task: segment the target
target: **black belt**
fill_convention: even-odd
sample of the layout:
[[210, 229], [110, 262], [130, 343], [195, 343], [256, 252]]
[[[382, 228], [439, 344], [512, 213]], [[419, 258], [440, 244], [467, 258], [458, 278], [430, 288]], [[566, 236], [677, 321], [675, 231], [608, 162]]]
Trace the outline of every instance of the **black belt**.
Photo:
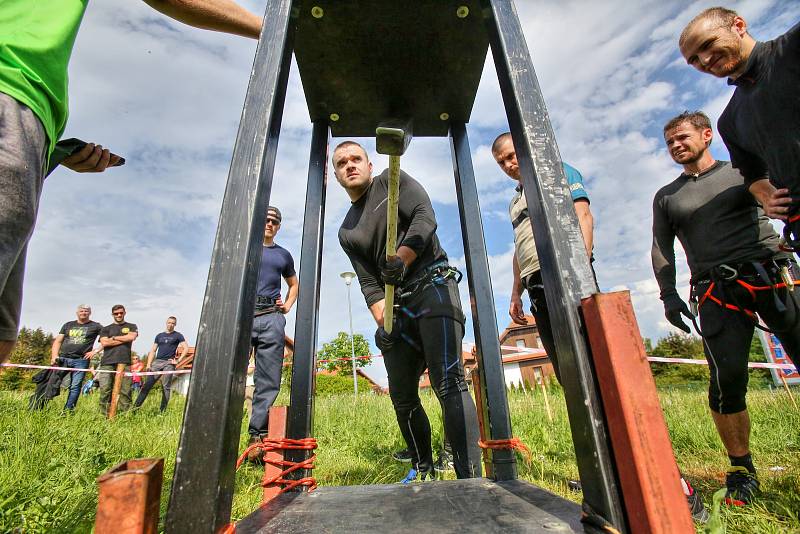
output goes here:
[[462, 275], [457, 269], [449, 265], [447, 260], [443, 260], [433, 263], [424, 268], [408, 281], [404, 281], [400, 287], [398, 292], [399, 298], [405, 298], [428, 286], [438, 276], [442, 276], [445, 278], [452, 276], [456, 281], [456, 283], [460, 282]]

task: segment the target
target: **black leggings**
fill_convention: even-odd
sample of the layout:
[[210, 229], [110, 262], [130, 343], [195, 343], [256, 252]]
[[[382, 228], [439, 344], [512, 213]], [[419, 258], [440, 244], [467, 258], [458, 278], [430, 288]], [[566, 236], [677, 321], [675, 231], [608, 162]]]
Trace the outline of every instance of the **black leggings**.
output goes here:
[[458, 479], [482, 476], [480, 450], [478, 446], [479, 434], [476, 408], [465, 381], [461, 358], [461, 344], [464, 333], [464, 317], [461, 311], [457, 285], [453, 280], [431, 285], [401, 302], [402, 309], [398, 313], [398, 323], [395, 327], [402, 331], [402, 339], [383, 355], [388, 377], [390, 394], [400, 429], [407, 446], [411, 452], [413, 465], [419, 470], [432, 469], [431, 433], [430, 424], [419, 397], [419, 381], [425, 369], [428, 369], [431, 385], [441, 404], [446, 435], [452, 446], [454, 466]]
[[[709, 406], [713, 411], [723, 414], [739, 413], [747, 408], [745, 399], [749, 375], [747, 367], [750, 347], [755, 326], [754, 320], [740, 311], [725, 308], [707, 298], [699, 308], [700, 327], [703, 334], [704, 348], [710, 371]], [[725, 284], [721, 291], [717, 285], [711, 294], [726, 303], [743, 306], [755, 312], [780, 341], [787, 355], [797, 364], [796, 355], [800, 354], [800, 306], [798, 302], [800, 287], [791, 292], [785, 289], [776, 289], [778, 298], [786, 305], [786, 311], [778, 310], [773, 291], [757, 291], [755, 300], [745, 288], [734, 282]], [[697, 285], [693, 292], [700, 298], [706, 293], [710, 283]]]

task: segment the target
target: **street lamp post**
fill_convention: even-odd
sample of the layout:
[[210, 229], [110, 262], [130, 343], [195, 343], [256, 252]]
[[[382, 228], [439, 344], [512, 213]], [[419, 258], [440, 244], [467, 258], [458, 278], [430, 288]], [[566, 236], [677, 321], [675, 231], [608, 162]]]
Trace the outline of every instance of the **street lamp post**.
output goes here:
[[340, 277], [343, 278], [347, 286], [349, 325], [350, 331], [351, 351], [352, 367], [354, 390], [354, 397], [357, 397], [358, 392], [355, 354], [352, 316], [351, 301], [351, 283], [356, 274], [352, 272], [347, 271], [340, 274]]

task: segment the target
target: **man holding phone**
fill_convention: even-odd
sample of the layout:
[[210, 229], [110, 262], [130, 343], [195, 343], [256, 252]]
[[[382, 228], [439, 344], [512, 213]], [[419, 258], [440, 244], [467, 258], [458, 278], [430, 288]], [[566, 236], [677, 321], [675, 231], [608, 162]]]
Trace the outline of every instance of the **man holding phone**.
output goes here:
[[[33, 230], [46, 169], [67, 122], [67, 68], [74, 42], [88, 2], [84, 0], [52, 0], [48, 2], [31, 2], [27, 0], [4, 0], [0, 6], [0, 142], [0, 364], [8, 358], [16, 341], [21, 307], [23, 278], [27, 245]], [[230, 0], [143, 0], [153, 8], [172, 18], [192, 26], [254, 38], [259, 38], [262, 19]], [[119, 158], [101, 146], [90, 143], [69, 150], [62, 164], [78, 172], [100, 172], [120, 162]]]

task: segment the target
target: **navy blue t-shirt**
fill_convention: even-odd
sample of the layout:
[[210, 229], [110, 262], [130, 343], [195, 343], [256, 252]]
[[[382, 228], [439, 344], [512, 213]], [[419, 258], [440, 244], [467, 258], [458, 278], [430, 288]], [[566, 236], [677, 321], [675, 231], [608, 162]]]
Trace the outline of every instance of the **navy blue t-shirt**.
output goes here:
[[157, 346], [156, 357], [157, 359], [166, 360], [171, 359], [175, 356], [178, 346], [186, 340], [181, 333], [177, 331], [173, 331], [172, 333], [162, 332], [156, 336], [154, 342]]
[[276, 299], [281, 296], [281, 279], [295, 276], [295, 272], [293, 259], [290, 253], [286, 249], [274, 243], [272, 246], [264, 246], [262, 250], [262, 258], [258, 277], [256, 294], [259, 296]]

